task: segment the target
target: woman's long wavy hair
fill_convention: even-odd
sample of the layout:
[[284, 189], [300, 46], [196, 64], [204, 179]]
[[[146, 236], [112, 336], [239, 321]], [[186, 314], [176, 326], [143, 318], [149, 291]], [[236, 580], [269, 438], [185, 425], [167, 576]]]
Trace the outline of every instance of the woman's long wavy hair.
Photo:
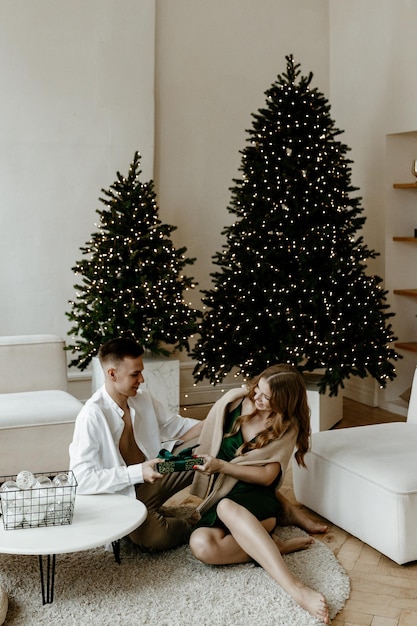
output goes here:
[[[252, 449], [263, 447], [273, 440], [278, 438], [291, 426], [298, 428], [295, 457], [298, 464], [305, 467], [304, 457], [309, 448], [310, 426], [310, 411], [307, 400], [306, 388], [303, 376], [296, 368], [288, 364], [277, 364], [267, 368], [253, 380], [249, 383], [249, 392], [247, 397], [254, 403], [255, 390], [261, 378], [268, 383], [271, 391], [269, 401], [271, 409], [268, 426], [256, 436], [255, 440], [251, 442], [245, 442], [239, 449], [236, 454], [242, 454]], [[230, 435], [234, 434], [240, 430], [242, 424], [250, 420], [257, 413], [256, 408], [252, 413], [240, 416], [236, 421]]]

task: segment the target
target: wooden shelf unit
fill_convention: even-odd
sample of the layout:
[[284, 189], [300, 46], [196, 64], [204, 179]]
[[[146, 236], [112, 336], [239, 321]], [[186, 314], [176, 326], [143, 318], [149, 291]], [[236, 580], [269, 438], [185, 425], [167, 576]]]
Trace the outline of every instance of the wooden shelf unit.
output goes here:
[[397, 349], [402, 350], [413, 352], [417, 353], [417, 342], [397, 342], [394, 344]]
[[[410, 341], [412, 342], [396, 342], [395, 345], [396, 349], [417, 353], [417, 342]], [[394, 289], [393, 293], [397, 295], [410, 297], [417, 298], [417, 289]], [[394, 183], [392, 188], [399, 189], [417, 189], [417, 182], [415, 183]], [[417, 237], [410, 237], [394, 236], [392, 240], [399, 242], [417, 243]]]
[[393, 292], [397, 295], [407, 296], [417, 298], [417, 289], [394, 289]]
[[417, 189], [417, 183], [394, 183], [393, 186], [393, 188], [398, 189]]

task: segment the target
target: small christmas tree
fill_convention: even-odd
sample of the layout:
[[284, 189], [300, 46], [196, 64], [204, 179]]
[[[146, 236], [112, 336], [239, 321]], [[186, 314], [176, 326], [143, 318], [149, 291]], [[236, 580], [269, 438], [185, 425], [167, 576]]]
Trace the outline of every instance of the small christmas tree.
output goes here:
[[193, 263], [195, 259], [185, 257], [186, 248], [175, 249], [169, 237], [176, 227], [162, 224], [159, 218], [153, 181], [140, 183], [140, 156], [136, 151], [126, 179], [117, 171], [117, 179], [108, 190], [102, 190], [106, 198], [98, 198], [105, 205], [105, 209], [95, 211], [101, 216], [97, 232], [91, 235], [91, 239], [81, 250], [87, 258], [77, 262], [72, 271], [82, 276], [82, 284], [75, 285], [78, 300], [69, 302], [73, 310], [65, 314], [74, 325], [68, 333], [78, 337], [74, 344], [66, 347], [77, 355], [70, 364], [85, 369], [97, 351], [101, 343], [118, 336], [131, 336], [152, 353], [167, 356], [175, 350], [189, 349], [188, 339], [197, 329], [197, 321], [201, 314], [186, 303], [182, 294], [195, 286], [191, 278], [185, 277], [182, 272], [185, 265]]
[[351, 197], [350, 162], [345, 156], [349, 148], [335, 138], [340, 134], [329, 114], [330, 107], [325, 97], [310, 86], [312, 75], [299, 78], [300, 72], [292, 57], [287, 56], [287, 70], [267, 91], [266, 107], [255, 114], [247, 146], [242, 152], [242, 179], [235, 179], [228, 211], [238, 218], [223, 230], [228, 242], [213, 258], [220, 271], [212, 273], [214, 288], [203, 292], [206, 308], [200, 330], [200, 337], [191, 355], [198, 361], [193, 373], [195, 380], [209, 379], [212, 384], [219, 383], [234, 367], [237, 374], [252, 377], [274, 362], [286, 362], [298, 366], [301, 371], [325, 370], [318, 386], [322, 393], [329, 387], [330, 396], [337, 393], [345, 378], [370, 374], [383, 386], [396, 375], [391, 360], [399, 357], [389, 345], [395, 338], [388, 320], [394, 313], [387, 312], [386, 293], [381, 287], [381, 277], [366, 275], [366, 260], [377, 256], [376, 252], [367, 248], [358, 232], [365, 222], [359, 198]]

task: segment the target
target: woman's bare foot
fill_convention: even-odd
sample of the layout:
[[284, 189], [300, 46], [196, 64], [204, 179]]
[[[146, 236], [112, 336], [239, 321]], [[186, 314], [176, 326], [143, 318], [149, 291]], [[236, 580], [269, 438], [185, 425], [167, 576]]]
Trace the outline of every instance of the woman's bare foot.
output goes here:
[[285, 526], [288, 525], [294, 525], [304, 530], [309, 533], [314, 534], [325, 533], [328, 529], [327, 525], [313, 519], [301, 505], [291, 503], [279, 493], [280, 497], [278, 498], [282, 505], [283, 513], [278, 520], [279, 525]]
[[301, 585], [294, 588], [290, 594], [298, 604], [312, 615], [326, 624], [330, 624], [329, 610], [324, 596], [320, 593], [304, 585]]
[[272, 538], [279, 550], [282, 555], [306, 549], [310, 547], [314, 542], [314, 538], [307, 536], [301, 536], [292, 538], [287, 540], [283, 540], [275, 534], [272, 534]]

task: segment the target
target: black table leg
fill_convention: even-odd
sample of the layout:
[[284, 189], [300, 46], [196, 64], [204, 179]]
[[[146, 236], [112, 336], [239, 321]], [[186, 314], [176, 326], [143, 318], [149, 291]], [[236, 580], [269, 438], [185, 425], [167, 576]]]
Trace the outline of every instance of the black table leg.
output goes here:
[[113, 541], [112, 544], [113, 551], [116, 562], [120, 565], [121, 564], [120, 551], [120, 538], [119, 540]]
[[46, 576], [46, 582], [44, 575], [43, 556], [39, 554], [39, 562], [40, 574], [42, 597], [42, 605], [48, 604], [53, 602], [54, 592], [55, 571], [56, 561], [56, 554], [52, 555], [47, 555]]

